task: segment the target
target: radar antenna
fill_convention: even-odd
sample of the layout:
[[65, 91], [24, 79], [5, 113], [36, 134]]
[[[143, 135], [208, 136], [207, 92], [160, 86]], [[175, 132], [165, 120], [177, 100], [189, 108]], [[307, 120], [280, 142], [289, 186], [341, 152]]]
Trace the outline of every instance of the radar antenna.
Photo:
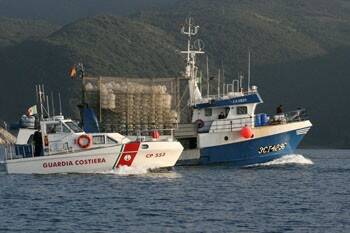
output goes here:
[[195, 41], [195, 45], [192, 45], [192, 38], [198, 34], [200, 27], [193, 25], [193, 20], [190, 16], [186, 22], [188, 25], [181, 27], [181, 33], [188, 37], [187, 47], [187, 51], [180, 52], [187, 55], [186, 62], [185, 77], [189, 79], [190, 101], [190, 105], [194, 105], [202, 100], [202, 96], [197, 84], [198, 80], [198, 68], [196, 65], [196, 54], [205, 54], [202, 50], [204, 47], [204, 43], [200, 40]]

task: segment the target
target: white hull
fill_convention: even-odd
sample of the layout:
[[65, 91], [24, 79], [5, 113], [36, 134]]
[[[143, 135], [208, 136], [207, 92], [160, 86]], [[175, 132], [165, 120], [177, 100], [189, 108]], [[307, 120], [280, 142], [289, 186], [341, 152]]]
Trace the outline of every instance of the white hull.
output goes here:
[[178, 142], [147, 142], [143, 143], [134, 143], [115, 146], [98, 148], [71, 153], [56, 155], [7, 160], [5, 162], [6, 169], [9, 174], [43, 174], [66, 173], [96, 173], [109, 172], [122, 166], [151, 169], [170, 167], [174, 166], [181, 154], [183, 149], [182, 145]]

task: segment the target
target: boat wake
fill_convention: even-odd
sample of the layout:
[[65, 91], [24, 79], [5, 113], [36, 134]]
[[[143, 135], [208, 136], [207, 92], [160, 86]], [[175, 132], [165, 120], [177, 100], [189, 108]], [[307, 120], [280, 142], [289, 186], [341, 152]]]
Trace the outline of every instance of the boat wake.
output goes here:
[[306, 158], [302, 155], [298, 154], [289, 154], [291, 155], [286, 155], [280, 158], [265, 163], [252, 165], [246, 166], [249, 167], [261, 167], [272, 166], [291, 165], [311, 165], [315, 164], [310, 159]]

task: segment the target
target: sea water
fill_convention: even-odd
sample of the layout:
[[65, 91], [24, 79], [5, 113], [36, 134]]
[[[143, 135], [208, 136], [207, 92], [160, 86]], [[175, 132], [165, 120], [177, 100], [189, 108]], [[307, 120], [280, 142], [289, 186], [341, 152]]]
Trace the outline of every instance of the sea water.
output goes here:
[[169, 171], [153, 172], [126, 169], [103, 174], [83, 175], [72, 174], [58, 175], [6, 175], [3, 169], [0, 173], [0, 232], [37, 232], [41, 231], [52, 232], [350, 232], [350, 150], [299, 150], [296, 155], [289, 155], [275, 161], [260, 165], [238, 168], [227, 165], [195, 167], [177, 167]]

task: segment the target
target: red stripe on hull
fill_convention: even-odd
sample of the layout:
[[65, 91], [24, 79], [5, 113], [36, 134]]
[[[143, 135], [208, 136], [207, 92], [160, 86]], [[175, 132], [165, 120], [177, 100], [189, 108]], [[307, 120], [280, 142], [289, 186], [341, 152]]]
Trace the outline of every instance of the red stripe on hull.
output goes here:
[[137, 153], [140, 146], [140, 143], [138, 142], [134, 142], [132, 143], [126, 144], [123, 151], [119, 161], [116, 166], [115, 168], [117, 168], [121, 166], [131, 166], [135, 158]]

